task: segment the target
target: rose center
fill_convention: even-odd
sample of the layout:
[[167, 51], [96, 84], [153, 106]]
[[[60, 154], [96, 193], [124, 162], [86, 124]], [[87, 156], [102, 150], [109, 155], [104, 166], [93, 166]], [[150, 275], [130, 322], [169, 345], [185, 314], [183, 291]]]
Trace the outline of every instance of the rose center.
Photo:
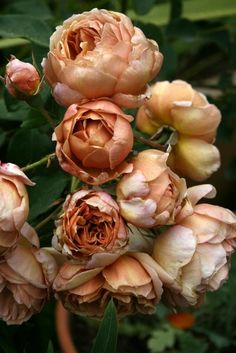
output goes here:
[[70, 59], [75, 60], [78, 55], [80, 55], [84, 56], [88, 51], [92, 51], [95, 47], [96, 46], [96, 42], [99, 36], [98, 32], [93, 28], [80, 28], [76, 30], [74, 30], [69, 32], [67, 39], [67, 43], [69, 52], [69, 55]]

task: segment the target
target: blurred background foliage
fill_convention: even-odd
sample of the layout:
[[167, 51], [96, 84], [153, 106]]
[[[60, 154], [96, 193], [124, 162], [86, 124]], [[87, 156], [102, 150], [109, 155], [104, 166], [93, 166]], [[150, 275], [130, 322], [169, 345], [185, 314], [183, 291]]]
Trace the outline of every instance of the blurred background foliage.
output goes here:
[[[56, 26], [74, 13], [79, 13], [96, 7], [123, 12], [130, 16], [134, 23], [143, 30], [146, 36], [157, 41], [164, 56], [164, 65], [157, 79], [164, 80], [183, 79], [207, 95], [209, 100], [217, 105], [222, 110], [222, 122], [219, 129], [217, 143], [222, 155], [222, 168], [208, 180], [218, 189], [218, 196], [213, 202], [236, 211], [235, 187], [236, 181], [236, 11], [236, 0], [57, 0], [1, 0], [0, 11], [0, 74], [4, 76], [5, 66], [11, 54], [24, 61], [32, 62], [32, 53], [40, 71], [41, 60], [47, 54], [50, 36]], [[166, 318], [169, 311], [160, 305], [155, 316], [150, 317], [136, 316], [122, 321], [120, 325], [119, 353], [133, 352], [152, 353], [160, 352], [179, 353], [230, 352], [236, 350], [236, 302], [235, 298], [236, 286], [236, 257], [229, 280], [220, 291], [207, 296], [206, 303], [199, 309], [192, 311], [196, 321], [193, 326], [187, 330], [175, 329]], [[22, 167], [38, 160], [48, 154], [54, 152], [54, 144], [51, 140], [51, 129], [42, 113], [22, 102], [10, 97], [2, 85], [0, 89], [0, 160], [16, 163]], [[53, 162], [49, 168], [41, 167], [36, 170], [30, 170], [28, 174], [38, 185], [29, 190], [31, 206], [30, 223], [38, 229], [42, 246], [50, 244], [53, 226], [52, 216], [70, 188], [70, 178], [58, 168], [57, 162]], [[59, 352], [54, 326], [54, 304], [50, 303], [42, 312], [20, 327], [8, 327], [0, 321], [0, 353], [48, 353]], [[83, 319], [73, 318], [75, 334], [81, 352], [88, 352], [94, 335], [96, 323]], [[57, 106], [50, 94], [50, 90], [45, 85], [42, 95], [45, 107], [50, 113], [56, 123], [63, 117], [64, 109]]]

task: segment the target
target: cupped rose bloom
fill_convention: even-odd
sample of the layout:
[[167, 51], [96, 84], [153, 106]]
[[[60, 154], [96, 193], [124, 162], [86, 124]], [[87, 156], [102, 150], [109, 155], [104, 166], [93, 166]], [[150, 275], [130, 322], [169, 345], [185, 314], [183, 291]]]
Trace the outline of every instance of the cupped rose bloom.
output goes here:
[[101, 191], [90, 190], [80, 190], [71, 195], [68, 195], [63, 207], [63, 213], [56, 222], [56, 228], [53, 240], [53, 246], [64, 254], [80, 263], [86, 263], [88, 267], [91, 261], [92, 264], [101, 261], [103, 265], [117, 258], [122, 252], [126, 251], [129, 238], [128, 237], [129, 231], [119, 213], [119, 207], [109, 194]]
[[230, 265], [230, 256], [236, 245], [236, 216], [229, 210], [218, 206], [206, 204], [195, 205], [194, 214], [185, 218], [177, 225], [170, 228], [156, 238], [154, 245], [153, 257], [157, 262], [171, 277], [179, 287], [177, 290], [168, 285], [165, 291], [165, 297], [167, 302], [172, 306], [186, 306], [191, 305], [198, 306], [203, 302], [205, 291], [215, 291], [224, 283], [228, 276]]
[[200, 181], [205, 179], [218, 169], [220, 165], [220, 155], [218, 149], [213, 145], [216, 135], [216, 131], [221, 119], [221, 114], [215, 105], [209, 104], [205, 96], [192, 88], [186, 81], [177, 80], [172, 82], [165, 81], [154, 84], [151, 89], [152, 95], [150, 99], [139, 109], [136, 120], [136, 125], [138, 129], [146, 133], [153, 135], [164, 127], [177, 132], [177, 142], [172, 148], [168, 162], [168, 164], [174, 171], [183, 176], [192, 178], [194, 180]]
[[5, 84], [8, 91], [11, 95], [19, 99], [25, 100], [26, 98], [31, 96], [35, 94], [39, 88], [40, 82], [40, 78], [38, 73], [36, 69], [32, 64], [23, 62], [19, 60], [12, 56], [8, 64], [6, 65]]
[[120, 257], [113, 263], [105, 267], [100, 267], [88, 270], [79, 265], [72, 264], [68, 261], [61, 267], [57, 276], [53, 284], [53, 288], [67, 309], [77, 314], [82, 314], [97, 318], [102, 318], [105, 309], [110, 299], [113, 298], [119, 317], [138, 312], [149, 314], [155, 312], [155, 306], [160, 300], [162, 293], [162, 282], [163, 278], [171, 284], [172, 280], [148, 254], [144, 253], [125, 254]]
[[10, 325], [13, 324], [21, 324], [29, 319], [34, 314], [40, 312], [49, 295], [49, 288], [57, 273], [57, 268], [56, 263], [53, 257], [43, 249], [36, 250], [38, 249], [18, 245], [15, 249], [11, 251], [6, 255], [5, 260], [0, 263], [0, 318]]
[[46, 79], [53, 89], [53, 93], [58, 103], [67, 106], [79, 102], [82, 98], [93, 99], [104, 97], [109, 97], [119, 105], [127, 107], [133, 107], [141, 105], [146, 97], [147, 83], [154, 78], [159, 71], [162, 64], [162, 56], [155, 41], [147, 39], [141, 30], [133, 25], [129, 18], [121, 13], [104, 10], [94, 9], [88, 12], [72, 16], [64, 22], [62, 26], [58, 26], [50, 39], [50, 51], [47, 58], [43, 60], [42, 65]]
[[124, 161], [132, 148], [133, 142], [133, 135], [130, 123], [132, 117], [124, 114], [118, 106], [106, 100], [98, 100], [89, 102], [79, 105], [74, 104], [69, 107], [62, 122], [56, 127], [53, 139], [57, 140], [56, 152], [60, 165], [64, 170], [89, 184], [98, 185], [113, 179], [122, 173], [126, 173], [132, 171], [132, 165]]
[[[34, 185], [21, 170], [18, 166], [10, 163], [0, 163], [0, 256], [4, 253], [9, 249], [16, 244], [18, 237], [19, 239], [20, 232], [27, 219], [29, 211], [29, 204], [27, 191], [24, 185]], [[23, 231], [24, 234], [26, 227]]]
[[185, 180], [172, 172], [166, 163], [169, 154], [156, 150], [145, 150], [138, 154], [132, 161], [133, 165], [133, 169], [132, 173], [123, 176], [116, 189], [118, 203], [120, 207], [121, 215], [129, 222], [139, 227], [150, 228], [175, 223], [182, 210], [186, 205], [187, 190]]

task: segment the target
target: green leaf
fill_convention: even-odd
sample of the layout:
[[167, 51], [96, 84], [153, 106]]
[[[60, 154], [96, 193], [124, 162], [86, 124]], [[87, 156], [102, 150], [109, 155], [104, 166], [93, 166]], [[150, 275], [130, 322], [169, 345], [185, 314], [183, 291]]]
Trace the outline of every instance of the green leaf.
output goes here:
[[0, 147], [4, 144], [6, 137], [6, 132], [0, 128]]
[[40, 19], [33, 17], [25, 15], [11, 14], [13, 15], [7, 14], [3, 14], [5, 15], [0, 15], [0, 35], [7, 38], [23, 37], [42, 46], [48, 47], [49, 43], [49, 38], [51, 34], [50, 28], [45, 22]]
[[22, 0], [24, 1], [19, 1], [8, 4], [7, 9], [6, 8], [7, 13], [16, 14], [20, 14], [29, 15], [33, 17], [37, 17], [41, 19], [47, 19], [51, 18], [52, 15], [49, 8], [44, 1], [32, 1]]
[[[214, 0], [214, 4], [212, 4], [212, 1], [200, 0], [189, 0], [183, 2], [183, 8], [182, 17], [193, 21], [217, 18], [227, 16], [232, 16], [236, 14], [236, 0]], [[170, 11], [170, 2], [154, 6], [149, 12], [148, 14], [141, 16], [136, 14], [134, 10], [129, 10], [127, 14], [134, 20], [139, 20], [146, 23], [151, 23], [157, 25], [164, 25], [168, 23]], [[144, 1], [139, 0], [143, 3]]]
[[[24, 102], [18, 101], [17, 100], [12, 97], [12, 99], [14, 99], [15, 103], [14, 110], [10, 110], [7, 108], [6, 101], [2, 98], [0, 98], [0, 121], [3, 120], [16, 121], [20, 121], [24, 120], [24, 119], [29, 112], [30, 111], [30, 107]], [[9, 96], [10, 96], [7, 92], [6, 94]], [[13, 109], [13, 106], [10, 107]]]
[[20, 166], [24, 166], [25, 165], [36, 161], [45, 155], [49, 154], [53, 149], [53, 144], [50, 138], [47, 134], [41, 132], [37, 129], [30, 129], [20, 128], [15, 134], [10, 141], [8, 148], [7, 155], [8, 160]]
[[2, 38], [4, 39], [0, 39], [0, 49], [4, 49], [6, 48], [20, 46], [30, 44], [30, 43], [27, 39], [17, 38]]
[[47, 353], [54, 353], [54, 350], [52, 342], [50, 341], [48, 345]]
[[104, 316], [99, 328], [94, 345], [92, 349], [91, 353], [115, 353], [116, 351], [117, 339], [118, 323], [117, 325], [116, 309], [112, 299], [109, 303], [110, 304], [108, 304], [104, 314]]
[[142, 15], [148, 12], [155, 3], [155, 0], [147, 0], [143, 1], [139, 0], [133, 0], [133, 7], [136, 13], [140, 15]]
[[31, 178], [37, 185], [28, 188], [29, 197], [30, 201], [30, 212], [29, 219], [32, 220], [43, 213], [47, 212], [48, 208], [53, 204], [53, 202], [62, 196], [63, 191], [68, 183], [70, 177], [65, 173], [59, 169], [52, 166], [48, 168], [44, 167], [41, 171], [42, 174], [38, 174], [35, 177]]
[[174, 346], [175, 340], [175, 335], [176, 331], [171, 327], [166, 325], [166, 326], [161, 329], [159, 329], [152, 331], [151, 337], [149, 339], [147, 343], [149, 350], [150, 348], [151, 353], [156, 353], [161, 352], [168, 348], [172, 348]]
[[189, 350], [191, 346], [191, 353], [205, 353], [208, 347], [208, 343], [203, 340], [199, 338], [196, 338], [192, 333], [188, 332], [180, 331], [178, 336], [178, 340], [180, 344], [180, 349], [181, 353], [189, 353]]

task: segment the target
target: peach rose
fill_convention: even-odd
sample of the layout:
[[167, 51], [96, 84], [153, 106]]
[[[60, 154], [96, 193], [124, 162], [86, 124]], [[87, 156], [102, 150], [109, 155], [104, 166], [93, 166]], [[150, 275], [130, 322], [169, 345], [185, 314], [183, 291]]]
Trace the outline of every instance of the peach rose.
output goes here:
[[141, 30], [133, 26], [129, 18], [121, 13], [104, 10], [95, 9], [78, 15], [74, 15], [65, 21], [62, 26], [58, 26], [50, 39], [50, 51], [47, 59], [43, 60], [42, 64], [47, 81], [52, 86], [54, 96], [59, 104], [66, 106], [77, 103], [84, 98], [91, 99], [103, 97], [109, 97], [120, 106], [131, 107], [140, 106], [146, 97], [147, 83], [156, 76], [160, 69], [162, 62], [162, 56], [155, 41], [147, 39]]
[[10, 94], [18, 99], [24, 100], [29, 97], [35, 94], [39, 87], [40, 82], [40, 78], [38, 72], [32, 64], [26, 63], [19, 60], [12, 56], [10, 62], [6, 65], [5, 84], [7, 89]]
[[202, 303], [206, 291], [215, 291], [224, 283], [228, 276], [230, 264], [230, 256], [236, 245], [236, 216], [229, 210], [218, 206], [206, 204], [200, 204], [194, 207], [194, 214], [185, 218], [177, 225], [170, 228], [156, 238], [154, 246], [153, 257], [157, 262], [171, 277], [176, 282], [179, 287], [177, 290], [168, 285], [165, 291], [165, 296], [168, 303], [172, 306], [176, 306], [198, 305]]
[[56, 152], [60, 165], [64, 170], [89, 184], [98, 185], [113, 179], [122, 173], [126, 173], [132, 171], [132, 165], [125, 162], [124, 160], [132, 149], [133, 141], [133, 135], [130, 123], [132, 117], [124, 114], [118, 106], [106, 100], [90, 101], [80, 105], [71, 105], [68, 109], [62, 122], [56, 127], [53, 139], [57, 140]]
[[18, 166], [10, 163], [0, 163], [0, 255], [4, 254], [6, 251], [16, 244], [18, 238], [21, 230], [27, 219], [29, 211], [29, 206], [27, 190], [26, 191], [25, 185], [34, 185], [21, 170]]
[[177, 173], [195, 180], [200, 181], [205, 179], [218, 169], [220, 165], [220, 157], [218, 149], [213, 145], [216, 135], [216, 131], [221, 119], [221, 114], [215, 105], [209, 104], [205, 96], [192, 88], [189, 83], [179, 80], [171, 82], [166, 81], [157, 83], [152, 86], [152, 97], [138, 111], [136, 122], [137, 128], [142, 131], [152, 135], [164, 127], [168, 127], [171, 130], [177, 132], [177, 143], [173, 146], [168, 161], [168, 165]]
[[16, 248], [8, 253], [4, 261], [0, 263], [0, 318], [10, 325], [13, 324], [21, 324], [29, 319], [34, 314], [40, 312], [49, 294], [49, 288], [57, 273], [57, 267], [55, 261], [52, 256], [42, 249], [38, 250], [31, 248], [18, 245]]
[[119, 213], [119, 207], [109, 194], [101, 191], [90, 190], [80, 190], [71, 195], [68, 195], [63, 207], [63, 213], [60, 218], [56, 221], [56, 229], [53, 241], [54, 247], [70, 258], [76, 260], [80, 263], [87, 263], [88, 267], [88, 261], [102, 261], [103, 265], [120, 255], [120, 253], [125, 251], [128, 240], [128, 230]]
[[127, 175], [123, 176], [117, 187], [117, 199], [120, 207], [121, 215], [129, 222], [139, 227], [150, 228], [175, 223], [176, 219], [186, 204], [187, 190], [185, 180], [180, 178], [167, 167], [166, 162], [169, 154], [156, 150], [145, 150], [140, 153], [132, 160], [133, 166], [133, 172]]
[[148, 254], [142, 253], [135, 253], [120, 256], [114, 263], [106, 267], [100, 267], [88, 270], [79, 265], [72, 264], [68, 261], [61, 267], [57, 276], [53, 284], [54, 289], [66, 308], [71, 311], [77, 314], [82, 314], [98, 318], [102, 318], [105, 308], [112, 297], [116, 306], [119, 318], [120, 317], [137, 312], [148, 314], [154, 313], [156, 305], [160, 300], [162, 293], [162, 275], [166, 281], [171, 280], [161, 269], [158, 265]]

